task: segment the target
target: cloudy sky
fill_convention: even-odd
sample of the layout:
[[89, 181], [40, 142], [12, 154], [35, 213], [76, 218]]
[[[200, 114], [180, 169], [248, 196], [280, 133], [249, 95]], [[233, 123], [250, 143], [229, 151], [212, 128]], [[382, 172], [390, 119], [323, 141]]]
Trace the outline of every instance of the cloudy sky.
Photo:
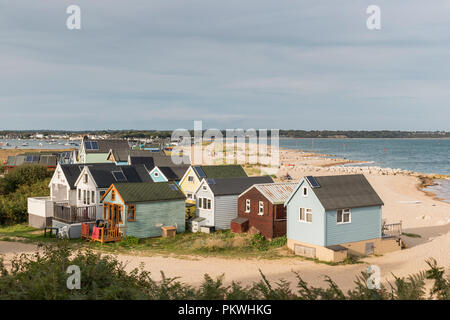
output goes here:
[[[0, 93], [1, 129], [158, 129], [193, 128], [193, 120], [203, 120], [203, 128], [260, 128], [388, 130], [450, 130], [450, 2], [446, 0], [425, 1], [377, 0], [370, 1], [234, 0], [221, 1], [205, 0], [44, 0], [0, 0]], [[372, 4], [380, 5], [382, 30], [371, 31], [366, 28], [366, 8]], [[66, 26], [66, 8], [73, 3], [81, 7], [81, 30], [68, 30]]]

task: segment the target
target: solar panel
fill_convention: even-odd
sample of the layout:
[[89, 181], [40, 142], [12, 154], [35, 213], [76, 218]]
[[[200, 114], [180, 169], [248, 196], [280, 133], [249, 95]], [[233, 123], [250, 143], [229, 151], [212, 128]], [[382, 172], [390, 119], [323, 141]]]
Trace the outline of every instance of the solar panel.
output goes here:
[[32, 162], [33, 156], [32, 155], [28, 155], [27, 157], [26, 155], [26, 160], [24, 161], [28, 162]]
[[207, 183], [210, 185], [214, 185], [215, 184], [215, 180], [213, 179], [207, 179]]
[[39, 157], [40, 156], [37, 155], [33, 156], [33, 160], [31, 161], [35, 162], [39, 161]]
[[92, 141], [91, 144], [91, 149], [96, 150], [98, 150], [99, 149], [98, 144], [96, 141]]
[[91, 150], [92, 149], [91, 144], [91, 142], [87, 141], [85, 143], [85, 149], [87, 150]]
[[206, 175], [200, 166], [195, 166], [194, 168], [198, 174], [200, 178], [205, 178], [206, 176]]
[[122, 171], [113, 171], [112, 173], [117, 182], [123, 182], [128, 180], [126, 178]]
[[306, 178], [313, 189], [314, 188], [319, 188], [320, 186], [320, 185], [317, 181], [313, 176], [306, 176]]
[[172, 190], [175, 191], [177, 190], [177, 187], [173, 184], [171, 184], [169, 185]]

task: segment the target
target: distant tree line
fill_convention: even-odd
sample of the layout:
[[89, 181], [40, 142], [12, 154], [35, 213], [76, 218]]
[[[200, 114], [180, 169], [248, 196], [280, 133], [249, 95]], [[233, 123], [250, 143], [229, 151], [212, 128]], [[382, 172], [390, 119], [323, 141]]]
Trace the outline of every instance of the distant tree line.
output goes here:
[[[450, 132], [440, 131], [392, 131], [388, 130], [366, 131], [344, 130], [293, 130], [280, 130], [279, 135], [286, 138], [450, 138]], [[47, 130], [27, 130], [25, 131], [0, 131], [0, 136], [11, 136], [23, 138], [28, 138], [38, 132], [46, 136], [53, 135], [66, 135], [70, 136], [83, 135], [107, 135], [111, 138], [122, 139], [145, 139], [158, 137], [163, 139], [171, 137], [173, 130], [105, 130], [71, 131]], [[221, 130], [223, 136], [226, 137], [226, 130]], [[188, 131], [193, 137], [193, 129]]]

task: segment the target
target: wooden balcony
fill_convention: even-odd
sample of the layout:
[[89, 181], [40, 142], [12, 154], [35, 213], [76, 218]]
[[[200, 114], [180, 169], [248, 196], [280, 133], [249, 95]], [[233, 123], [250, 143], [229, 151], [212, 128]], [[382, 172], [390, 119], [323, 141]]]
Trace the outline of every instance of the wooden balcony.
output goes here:
[[54, 212], [53, 219], [62, 222], [70, 224], [75, 223], [90, 222], [96, 220], [96, 206], [87, 206], [83, 207], [71, 206], [67, 204], [56, 203], [54, 207]]
[[382, 238], [400, 238], [402, 234], [402, 222], [400, 221], [399, 223], [387, 224], [383, 223], [382, 228]]
[[[124, 226], [117, 226], [112, 228], [96, 228], [96, 224], [91, 222], [92, 223], [82, 223], [81, 230], [81, 238], [87, 240], [100, 242], [100, 243], [120, 241], [124, 239]], [[95, 227], [97, 231], [94, 229]]]

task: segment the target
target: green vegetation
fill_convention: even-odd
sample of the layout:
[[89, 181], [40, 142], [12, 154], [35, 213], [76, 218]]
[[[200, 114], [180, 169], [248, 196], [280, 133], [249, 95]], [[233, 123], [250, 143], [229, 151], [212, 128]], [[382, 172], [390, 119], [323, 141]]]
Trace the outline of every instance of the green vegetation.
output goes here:
[[236, 234], [228, 230], [226, 231], [218, 231], [210, 234], [202, 233], [195, 233], [187, 232], [178, 234], [173, 238], [162, 238], [162, 237], [146, 239], [141, 239], [137, 242], [132, 243], [127, 240], [127, 245], [123, 246], [123, 242], [100, 244], [93, 244], [98, 248], [107, 252], [123, 252], [124, 248], [128, 250], [132, 249], [136, 254], [173, 254], [183, 256], [189, 255], [206, 256], [236, 257], [279, 258], [290, 254], [286, 250], [282, 250], [285, 246], [287, 238], [283, 237], [270, 242], [260, 235]]
[[[272, 299], [285, 300], [289, 299], [316, 300], [330, 299], [375, 300], [431, 299], [448, 300], [450, 296], [450, 278], [433, 259], [427, 261], [429, 270], [405, 278], [395, 277], [394, 281], [387, 286], [381, 285], [379, 289], [372, 289], [367, 286], [369, 274], [363, 272], [356, 279], [354, 288], [345, 292], [329, 277], [324, 277], [328, 287], [323, 288], [310, 286], [296, 273], [297, 281], [296, 290], [292, 289], [291, 283], [281, 279], [277, 283], [270, 282], [261, 272], [261, 280], [246, 286], [234, 281], [229, 285], [224, 285], [224, 275], [214, 279], [205, 273], [203, 283], [197, 288], [183, 283], [174, 278], [167, 278], [162, 271], [162, 281], [153, 280], [150, 273], [144, 270], [142, 266], [126, 273], [125, 266], [114, 257], [87, 250], [73, 250], [63, 241], [56, 246], [45, 246], [41, 252], [37, 252], [32, 256], [22, 255], [14, 258], [9, 269], [5, 267], [4, 262], [0, 258], [0, 299], [42, 299], [47, 300], [88, 299], [92, 300], [115, 299], [146, 300], [146, 299], [163, 300], [177, 299], [182, 300], [223, 300], [227, 299], [240, 300], [251, 300]], [[71, 290], [67, 288], [69, 274], [65, 273], [70, 265], [78, 266], [80, 271], [80, 289]], [[433, 280], [433, 284], [428, 293], [425, 287], [425, 279]]]
[[0, 178], [0, 225], [5, 224], [10, 224], [21, 223], [27, 221], [27, 198], [32, 197], [47, 196], [49, 192], [48, 189], [51, 173], [44, 166], [36, 165], [26, 165], [15, 168], [12, 172], [7, 173], [3, 178]]
[[421, 238], [421, 235], [412, 233], [407, 233], [403, 232], [402, 235], [413, 238]]

